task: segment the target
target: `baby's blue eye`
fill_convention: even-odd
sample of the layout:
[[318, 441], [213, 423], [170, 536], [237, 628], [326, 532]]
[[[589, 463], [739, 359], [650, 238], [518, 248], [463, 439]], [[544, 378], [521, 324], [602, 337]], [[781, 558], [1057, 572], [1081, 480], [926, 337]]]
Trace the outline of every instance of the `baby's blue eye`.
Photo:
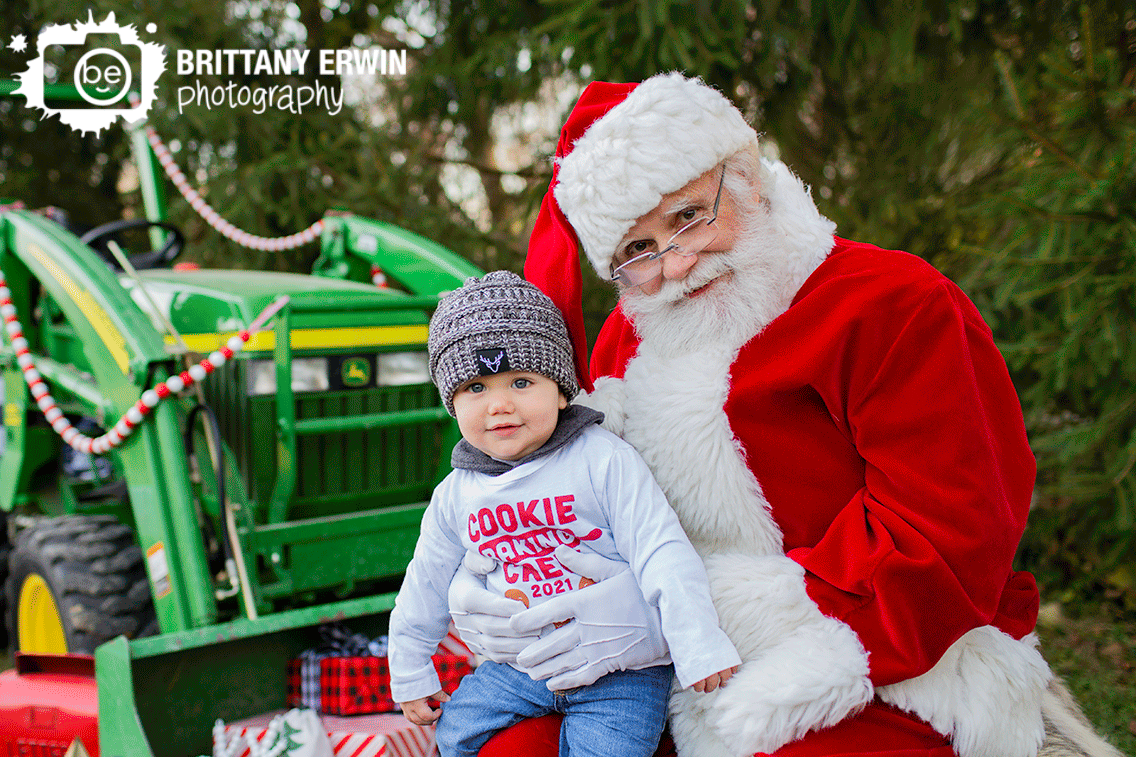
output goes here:
[[518, 378], [513, 381], [513, 386], [518, 389], [523, 389], [532, 384], [533, 382], [526, 378]]
[[483, 384], [479, 382], [474, 383], [469, 385], [464, 390], [473, 393], [478, 393], [483, 392], [485, 388]]

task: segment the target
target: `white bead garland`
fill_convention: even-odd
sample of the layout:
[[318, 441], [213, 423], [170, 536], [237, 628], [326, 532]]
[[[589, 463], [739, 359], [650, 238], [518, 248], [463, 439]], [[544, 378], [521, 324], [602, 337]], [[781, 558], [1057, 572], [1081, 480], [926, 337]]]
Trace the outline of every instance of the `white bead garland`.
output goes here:
[[[179, 392], [198, 382], [238, 351], [243, 348], [253, 334], [260, 330], [269, 319], [288, 302], [288, 297], [280, 297], [262, 311], [247, 329], [230, 338], [225, 346], [183, 373], [171, 377], [154, 389], [146, 390], [136, 404], [123, 415], [110, 431], [96, 439], [88, 437], [77, 430], [63, 414], [35, 366], [4, 276], [0, 272], [0, 311], [20, 368], [36, 403], [55, 432], [73, 449], [88, 454], [102, 454], [122, 443], [162, 399]], [[213, 361], [215, 356], [221, 356], [221, 362]]]

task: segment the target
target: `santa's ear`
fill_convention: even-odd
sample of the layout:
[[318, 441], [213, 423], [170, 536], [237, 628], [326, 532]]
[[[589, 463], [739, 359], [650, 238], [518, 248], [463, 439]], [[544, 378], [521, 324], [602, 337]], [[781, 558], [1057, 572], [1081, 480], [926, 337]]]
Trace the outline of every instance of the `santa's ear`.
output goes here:
[[762, 203], [764, 198], [771, 193], [775, 177], [761, 158], [757, 141], [739, 150], [725, 160], [726, 171], [725, 180], [726, 187], [737, 201], [744, 206], [755, 206]]

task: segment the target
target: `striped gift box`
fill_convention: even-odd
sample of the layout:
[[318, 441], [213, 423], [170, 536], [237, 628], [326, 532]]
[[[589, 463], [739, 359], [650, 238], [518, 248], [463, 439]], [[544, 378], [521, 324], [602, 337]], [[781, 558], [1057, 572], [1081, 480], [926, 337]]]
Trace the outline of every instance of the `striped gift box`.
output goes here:
[[438, 646], [438, 654], [445, 654], [468, 657], [472, 661], [476, 657], [460, 638], [452, 622], [449, 627], [447, 635]]
[[[351, 717], [321, 716], [335, 757], [431, 757], [437, 754], [433, 727], [422, 727], [411, 724], [400, 714], [379, 714]], [[235, 728], [243, 737], [252, 734], [258, 739], [263, 738], [271, 718], [281, 712], [273, 712], [227, 725], [225, 730], [227, 737]], [[237, 757], [249, 757], [250, 751], [246, 749]]]

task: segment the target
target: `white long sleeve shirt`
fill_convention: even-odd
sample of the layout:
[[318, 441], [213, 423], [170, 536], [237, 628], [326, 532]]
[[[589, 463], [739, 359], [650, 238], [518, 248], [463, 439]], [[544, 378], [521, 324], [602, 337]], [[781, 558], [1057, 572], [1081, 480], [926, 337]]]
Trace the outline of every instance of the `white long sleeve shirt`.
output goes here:
[[495, 476], [457, 468], [438, 485], [423, 518], [420, 536], [389, 623], [391, 687], [394, 700], [403, 702], [432, 695], [441, 687], [430, 658], [449, 626], [448, 587], [467, 549], [496, 558], [500, 565], [486, 577], [489, 590], [520, 597], [511, 590], [523, 592], [531, 606], [579, 586], [580, 577], [567, 570], [551, 553], [561, 544], [628, 564], [647, 603], [659, 607], [663, 632], [671, 653], [642, 667], [675, 662], [677, 680], [685, 687], [740, 662], [737, 652], [718, 624], [703, 564], [641, 457], [628, 443], [593, 424], [563, 448]]

